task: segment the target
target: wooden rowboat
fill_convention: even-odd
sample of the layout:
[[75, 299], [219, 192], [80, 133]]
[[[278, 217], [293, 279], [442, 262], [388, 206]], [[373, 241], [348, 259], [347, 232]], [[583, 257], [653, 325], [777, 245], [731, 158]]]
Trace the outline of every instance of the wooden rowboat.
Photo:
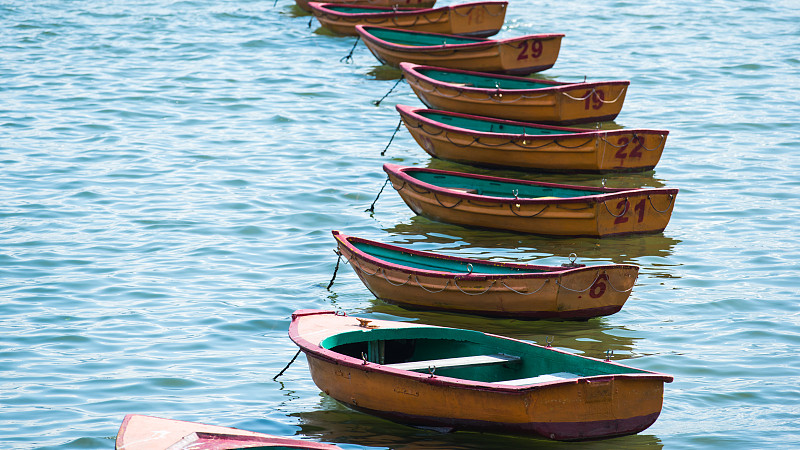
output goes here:
[[401, 63], [400, 67], [404, 77], [421, 101], [430, 108], [483, 116], [540, 123], [565, 124], [606, 121], [615, 119], [622, 108], [629, 82], [622, 80], [615, 81], [568, 83], [520, 77], [506, 76], [406, 63]]
[[340, 254], [349, 262], [360, 279], [377, 298], [411, 308], [442, 310], [491, 316], [518, 318], [538, 318], [586, 319], [615, 313], [620, 310], [628, 298], [637, 278], [639, 268], [634, 265], [610, 264], [587, 267], [581, 264], [569, 264], [559, 267], [487, 261], [419, 251], [345, 235], [333, 230]]
[[514, 38], [495, 40], [434, 33], [421, 32], [381, 27], [357, 25], [356, 30], [364, 42], [376, 58], [385, 64], [396, 67], [402, 62], [411, 62], [419, 64], [434, 64], [438, 66], [485, 72], [494, 72], [520, 74], [527, 74], [547, 69], [553, 66], [557, 59], [563, 34], [530, 35]]
[[357, 36], [355, 25], [372, 25], [439, 33], [483, 37], [495, 35], [503, 25], [508, 1], [487, 1], [461, 4], [433, 9], [396, 9], [389, 7], [346, 5], [334, 3], [309, 3], [312, 13], [322, 25], [338, 34]]
[[257, 448], [303, 449], [314, 449], [341, 450], [339, 446], [308, 441], [280, 437], [232, 428], [133, 414], [129, 414], [124, 418], [116, 439], [115, 450], [215, 450]]
[[[326, 3], [332, 3], [345, 5], [364, 6], [371, 6], [395, 8], [407, 8], [428, 9], [433, 7], [436, 1], [437, 0], [326, 0]], [[295, 0], [298, 7], [308, 12], [312, 12], [309, 0]]]
[[409, 207], [416, 213], [438, 221], [466, 226], [507, 230], [544, 235], [601, 237], [626, 234], [661, 232], [669, 221], [678, 189], [632, 189], [579, 186], [537, 182], [430, 169], [384, 164], [383, 168], [392, 184]]
[[557, 440], [594, 439], [638, 433], [655, 422], [662, 408], [664, 383], [673, 381], [671, 376], [578, 355], [513, 339], [473, 331], [401, 322], [362, 319], [320, 310], [300, 310], [293, 313], [289, 336], [306, 355], [313, 381], [326, 394], [355, 409], [407, 424], [470, 430], [534, 434]]
[[417, 108], [404, 105], [395, 105], [403, 122], [418, 144], [432, 156], [471, 165], [508, 168], [518, 170], [532, 170], [578, 172], [616, 172], [652, 170], [660, 160], [669, 131], [663, 130], [626, 129], [610, 130], [594, 130], [551, 126], [526, 122], [518, 122], [436, 110]]

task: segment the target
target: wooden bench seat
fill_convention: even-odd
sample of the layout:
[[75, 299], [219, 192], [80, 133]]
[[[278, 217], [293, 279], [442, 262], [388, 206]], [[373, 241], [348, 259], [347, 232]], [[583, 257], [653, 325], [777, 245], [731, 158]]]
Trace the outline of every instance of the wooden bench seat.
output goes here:
[[494, 354], [492, 355], [481, 355], [460, 357], [432, 360], [414, 361], [401, 363], [387, 364], [386, 367], [404, 370], [425, 370], [431, 367], [438, 369], [444, 368], [488, 365], [505, 363], [517, 361], [521, 358], [516, 356], [501, 354]]
[[564, 372], [559, 372], [561, 373], [546, 374], [533, 377], [501, 381], [493, 382], [493, 384], [501, 384], [517, 386], [521, 386], [540, 383], [556, 381], [568, 379], [580, 378], [581, 376], [576, 374]]

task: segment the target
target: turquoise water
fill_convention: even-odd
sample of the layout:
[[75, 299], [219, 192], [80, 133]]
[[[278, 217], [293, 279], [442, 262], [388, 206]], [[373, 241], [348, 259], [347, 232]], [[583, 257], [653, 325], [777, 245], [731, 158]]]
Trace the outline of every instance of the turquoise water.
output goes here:
[[[393, 86], [400, 72], [381, 66], [361, 43], [348, 64], [338, 62], [352, 48], [354, 38], [332, 37], [286, 0], [272, 1], [10, 1], [0, 2], [0, 194], [0, 294], [0, 441], [3, 448], [109, 449], [125, 413], [137, 413], [204, 422], [340, 444], [347, 448], [454, 448], [788, 448], [800, 446], [800, 279], [800, 118], [800, 5], [795, 1], [634, 2], [613, 0], [512, 1], [501, 37], [554, 32], [566, 34], [557, 64], [541, 76], [560, 81], [631, 79], [631, 86], [616, 126], [671, 130], [664, 156], [654, 172], [607, 176], [607, 186], [664, 186], [681, 188], [670, 225], [661, 235], [603, 239], [555, 239], [459, 228], [415, 216], [389, 187], [380, 197], [373, 216], [365, 212], [384, 182], [383, 162], [600, 186], [600, 176], [541, 175], [482, 170], [432, 159], [401, 129], [385, 156], [380, 156], [399, 120], [394, 104], [422, 105], [403, 83], [378, 108], [372, 104]], [[299, 308], [338, 308], [357, 315], [477, 329], [542, 343], [551, 335], [557, 347], [599, 358], [609, 349], [629, 366], [672, 374], [660, 420], [639, 435], [587, 443], [559, 444], [536, 439], [462, 432], [445, 434], [402, 426], [349, 410], [318, 391], [301, 356], [278, 381], [271, 381], [297, 351], [287, 336], [290, 312]], [[336, 262], [331, 230], [421, 249], [481, 258], [560, 264], [574, 251], [584, 263], [623, 262], [641, 265], [641, 275], [625, 308], [614, 316], [582, 322], [529, 322], [407, 311], [375, 300], [345, 264], [330, 291], [325, 290]]]

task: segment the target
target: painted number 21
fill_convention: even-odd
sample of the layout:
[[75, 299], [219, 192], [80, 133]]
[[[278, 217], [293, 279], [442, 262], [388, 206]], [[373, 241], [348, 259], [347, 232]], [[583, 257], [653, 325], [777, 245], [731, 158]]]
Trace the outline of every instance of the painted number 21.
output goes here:
[[520, 50], [517, 60], [524, 60], [529, 58], [534, 59], [538, 58], [542, 55], [543, 51], [543, 43], [537, 39], [532, 41], [524, 41], [519, 44], [518, 47]]
[[[619, 212], [619, 216], [615, 218], [614, 224], [619, 224], [628, 222], [629, 219], [626, 215], [629, 205], [629, 199], [623, 199], [615, 206]], [[637, 223], [643, 222], [645, 212], [646, 200], [647, 199], [643, 198], [634, 206], [634, 211], [636, 214], [637, 219]]]

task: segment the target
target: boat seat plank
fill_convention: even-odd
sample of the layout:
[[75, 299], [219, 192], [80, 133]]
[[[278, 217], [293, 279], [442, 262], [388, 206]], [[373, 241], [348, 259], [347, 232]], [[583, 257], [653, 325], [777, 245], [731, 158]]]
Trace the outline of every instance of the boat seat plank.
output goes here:
[[490, 355], [480, 355], [432, 360], [414, 361], [401, 363], [387, 364], [386, 367], [404, 370], [423, 370], [431, 367], [440, 368], [460, 367], [498, 364], [518, 361], [520, 357], [504, 354], [494, 354]]
[[558, 372], [560, 373], [546, 374], [527, 378], [507, 380], [494, 382], [492, 384], [501, 384], [519, 386], [556, 381], [568, 379], [580, 378], [581, 376], [576, 374], [565, 372]]

